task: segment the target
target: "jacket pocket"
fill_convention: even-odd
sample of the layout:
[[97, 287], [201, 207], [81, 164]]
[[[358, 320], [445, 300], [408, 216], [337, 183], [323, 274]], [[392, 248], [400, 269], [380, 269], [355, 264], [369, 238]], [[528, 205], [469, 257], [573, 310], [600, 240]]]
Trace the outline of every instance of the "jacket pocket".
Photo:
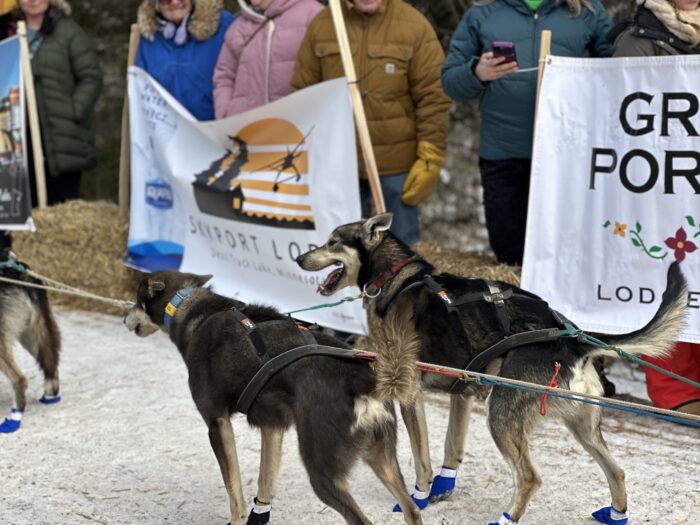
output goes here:
[[337, 42], [322, 42], [315, 45], [314, 51], [315, 55], [319, 62], [321, 67], [322, 77], [324, 80], [336, 78], [344, 76], [344, 71], [339, 46]]
[[413, 56], [413, 49], [408, 46], [389, 44], [387, 45], [369, 45], [367, 50], [368, 56], [368, 66], [365, 73], [370, 79], [369, 90], [377, 95], [394, 97], [409, 94], [409, 71], [411, 60]]

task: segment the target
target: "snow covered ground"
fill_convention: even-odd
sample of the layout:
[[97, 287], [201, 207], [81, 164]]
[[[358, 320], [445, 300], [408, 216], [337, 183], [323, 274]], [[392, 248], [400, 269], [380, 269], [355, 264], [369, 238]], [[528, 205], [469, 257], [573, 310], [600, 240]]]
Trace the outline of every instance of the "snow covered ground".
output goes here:
[[[63, 402], [53, 407], [39, 404], [43, 379], [29, 356], [17, 347], [16, 358], [30, 380], [30, 399], [20, 432], [0, 436], [0, 525], [164, 524], [223, 525], [228, 521], [226, 495], [205, 428], [189, 396], [185, 367], [175, 348], [162, 333], [143, 340], [127, 332], [120, 318], [61, 310], [57, 315], [64, 341], [61, 374]], [[644, 417], [607, 411], [603, 429], [614, 457], [626, 471], [632, 523], [662, 525], [696, 524], [700, 519], [700, 430]], [[521, 523], [554, 525], [594, 523], [589, 513], [610, 501], [603, 473], [560, 424], [547, 419], [532, 438], [534, 455], [544, 482]], [[450, 500], [430, 507], [423, 514], [426, 525], [483, 525], [497, 518], [508, 504], [512, 488], [508, 468], [489, 437], [481, 405], [472, 418], [465, 458], [458, 479], [458, 488]], [[343, 523], [337, 514], [319, 501], [312, 492], [297, 452], [295, 432], [286, 435], [281, 477], [271, 523], [326, 525]], [[401, 524], [402, 518], [389, 512], [395, 501], [366, 467], [359, 464], [352, 477], [353, 494], [376, 524]], [[255, 493], [259, 447], [259, 435], [238, 415], [234, 420], [246, 498], [251, 500]], [[428, 410], [433, 466], [439, 468], [447, 419], [447, 398], [430, 394]], [[405, 431], [400, 427], [400, 462], [408, 484], [414, 480], [413, 463]], [[624, 368], [614, 378], [620, 390], [643, 396], [643, 389]], [[8, 416], [12, 398], [9, 382], [0, 377], [0, 416]]]

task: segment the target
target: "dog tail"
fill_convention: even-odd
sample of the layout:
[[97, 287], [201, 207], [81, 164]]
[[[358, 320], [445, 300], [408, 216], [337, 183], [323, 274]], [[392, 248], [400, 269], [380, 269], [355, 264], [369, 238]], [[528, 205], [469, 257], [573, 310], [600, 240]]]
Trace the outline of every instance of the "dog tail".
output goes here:
[[371, 340], [373, 349], [378, 355], [374, 368], [376, 379], [376, 395], [380, 401], [397, 401], [403, 406], [410, 406], [414, 401], [417, 390], [417, 377], [416, 364], [420, 347], [420, 340], [413, 326], [411, 308], [394, 308], [382, 324], [381, 329], [374, 333]]
[[[678, 262], [673, 262], [669, 268], [667, 275], [667, 284], [660, 307], [647, 325], [637, 331], [621, 335], [600, 337], [604, 342], [617, 347], [633, 355], [645, 355], [649, 357], [665, 357], [669, 355], [685, 322], [688, 289], [686, 280], [682, 273]], [[596, 349], [590, 352], [594, 355], [602, 355], [614, 357], [619, 355], [612, 350]]]

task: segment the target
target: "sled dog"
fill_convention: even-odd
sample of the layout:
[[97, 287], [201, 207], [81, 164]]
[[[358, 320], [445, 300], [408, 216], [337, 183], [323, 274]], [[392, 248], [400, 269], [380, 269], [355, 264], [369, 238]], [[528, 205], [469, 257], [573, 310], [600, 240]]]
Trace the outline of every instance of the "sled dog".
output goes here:
[[[450, 496], [457, 470], [464, 453], [464, 443], [473, 396], [489, 387], [472, 385], [458, 395], [452, 394], [443, 469], [432, 483], [425, 414], [419, 386], [441, 392], [455, 392], [455, 379], [433, 374], [416, 375], [414, 361], [418, 360], [462, 369], [484, 350], [504, 339], [504, 332], [518, 333], [560, 326], [563, 317], [534, 295], [505, 283], [435, 273], [434, 267], [389, 232], [392, 214], [384, 214], [336, 228], [324, 245], [299, 256], [296, 262], [310, 272], [337, 265], [318, 288], [323, 295], [330, 295], [347, 286], [358, 286], [368, 292], [366, 303], [372, 343], [380, 356], [376, 364], [377, 394], [383, 400], [398, 399], [415, 458], [417, 482], [413, 498], [420, 504]], [[619, 357], [614, 351], [578, 341], [574, 335], [518, 346], [487, 362], [479, 371], [519, 380], [548, 385], [559, 362], [558, 382], [561, 387], [588, 394], [601, 395], [604, 389], [592, 363], [595, 356]], [[497, 523], [517, 523], [542, 482], [529, 455], [528, 434], [539, 420], [540, 394], [495, 386], [488, 396], [488, 426], [495, 443], [511, 469], [516, 489], [508, 509]], [[605, 472], [613, 502], [593, 515], [599, 522], [626, 525], [627, 501], [624, 472], [611, 457], [600, 430], [601, 407], [550, 397], [547, 415], [559, 418]], [[660, 307], [648, 324], [636, 332], [615, 336], [599, 336], [604, 342], [635, 355], [666, 356], [683, 325], [687, 298], [687, 284], [676, 262], [669, 268], [667, 287]], [[398, 312], [404, 312], [404, 326], [387, 331], [387, 323]], [[419, 339], [418, 347], [405, 345], [395, 334]], [[449, 309], [444, 303], [454, 301]]]
[[[406, 490], [396, 457], [396, 417], [391, 403], [378, 400], [374, 395], [375, 377], [369, 365], [363, 361], [325, 356], [310, 356], [293, 362], [273, 375], [260, 391], [246, 414], [250, 424], [262, 430], [261, 466], [256, 502], [247, 523], [266, 523], [269, 518], [269, 505], [263, 519], [255, 515], [258, 508], [269, 504], [274, 496], [280, 462], [283, 433], [293, 424], [297, 429], [300, 453], [314, 491], [321, 500], [342, 515], [346, 522], [355, 525], [371, 523], [349, 492], [348, 474], [356, 459], [362, 458], [402, 506], [406, 523], [421, 524], [421, 515]], [[159, 329], [166, 331], [184, 359], [189, 373], [189, 387], [196, 406], [209, 430], [210, 444], [218, 461], [229, 497], [232, 523], [237, 525], [247, 520], [231, 417], [237, 410], [245, 387], [264, 363], [291, 350], [305, 345], [308, 338], [294, 321], [269, 307], [245, 304], [216, 294], [204, 286], [211, 276], [200, 276], [172, 271], [159, 271], [144, 277], [138, 287], [135, 305], [125, 319], [128, 328], [140, 336], [147, 336]], [[333, 337], [317, 332], [312, 336], [319, 345], [341, 348], [348, 347]]]

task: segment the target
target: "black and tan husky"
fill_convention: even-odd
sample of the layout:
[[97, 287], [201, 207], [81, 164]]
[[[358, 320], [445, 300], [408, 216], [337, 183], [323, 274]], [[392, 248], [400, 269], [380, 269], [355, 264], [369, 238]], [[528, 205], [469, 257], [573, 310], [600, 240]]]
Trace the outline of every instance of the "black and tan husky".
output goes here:
[[[391, 214], [382, 214], [369, 219], [341, 226], [334, 230], [325, 245], [297, 257], [301, 268], [312, 271], [338, 265], [319, 287], [322, 294], [329, 295], [347, 286], [367, 287], [371, 295], [366, 304], [372, 341], [380, 356], [376, 366], [378, 395], [383, 399], [399, 399], [416, 461], [417, 487], [427, 504], [432, 475], [430, 463], [425, 415], [421, 395], [411, 388], [416, 372], [410, 365], [415, 359], [463, 369], [477, 354], [503, 338], [502, 324], [494, 310], [494, 304], [481, 299], [459, 307], [459, 332], [455, 331], [452, 317], [439, 294], [423, 285], [409, 286], [422, 280], [426, 274], [435, 275], [433, 266], [390, 233]], [[505, 388], [493, 388], [488, 399], [488, 426], [496, 444], [512, 470], [515, 489], [508, 511], [500, 516], [498, 523], [515, 523], [524, 513], [528, 503], [540, 486], [541, 480], [530, 458], [528, 435], [539, 419], [537, 394]], [[558, 380], [561, 387], [589, 394], [602, 395], [603, 389], [592, 358], [601, 355], [617, 357], [616, 353], [568, 338], [522, 346], [486, 364], [486, 371], [506, 377], [546, 385], [552, 379], [556, 362], [561, 364]], [[602, 523], [621, 525], [627, 524], [627, 501], [624, 473], [611, 457], [600, 430], [601, 407], [560, 399], [551, 399], [547, 415], [559, 417], [585, 449], [603, 469], [611, 491], [612, 505], [593, 514]], [[678, 266], [676, 262], [669, 268], [667, 288], [658, 311], [646, 326], [634, 333], [602, 337], [604, 341], [634, 355], [663, 356], [669, 351], [683, 324], [687, 297], [687, 286]], [[439, 499], [451, 491], [458, 466], [464, 454], [464, 443], [474, 391], [452, 396], [443, 470], [433, 483], [432, 495]], [[512, 289], [513, 297], [503, 302], [513, 333], [557, 326], [559, 320], [546, 303], [528, 298], [529, 293], [504, 283], [495, 282], [497, 290]], [[492, 294], [486, 281], [439, 273], [435, 278], [453, 298], [472, 292], [487, 295]], [[427, 374], [419, 378], [423, 387], [444, 392], [453, 386], [453, 378]], [[418, 338], [418, 346], [406, 344], [406, 338]], [[397, 320], [404, 325], [391, 327]]]
[[[0, 424], [0, 433], [13, 432], [20, 428], [20, 423], [26, 404], [27, 379], [16, 364], [13, 353], [13, 345], [17, 341], [35, 358], [44, 375], [44, 394], [40, 401], [48, 405], [60, 401], [58, 368], [60, 349], [60, 333], [51, 311], [45, 290], [2, 281], [0, 285], [0, 369], [10, 380], [14, 393], [14, 403], [10, 417]], [[3, 261], [1, 276], [30, 284], [42, 284], [40, 281], [28, 275], [25, 266], [11, 258]]]
[[[358, 525], [371, 523], [350, 494], [347, 475], [358, 457], [364, 460], [387, 488], [405, 507], [405, 522], [411, 524], [422, 524], [420, 513], [406, 490], [396, 457], [396, 419], [392, 404], [379, 401], [374, 395], [375, 377], [368, 363], [334, 357], [314, 356], [296, 361], [274, 375], [260, 392], [247, 414], [248, 422], [262, 430], [261, 464], [257, 499], [247, 523], [266, 523], [279, 469], [283, 434], [292, 425], [296, 425], [300, 452], [314, 491], [322, 501], [340, 513], [349, 524]], [[249, 305], [217, 295], [203, 285], [211, 278], [165, 270], [144, 277], [139, 285], [135, 305], [125, 320], [127, 327], [144, 337], [161, 328], [166, 330], [181, 354], [188, 369], [190, 390], [196, 406], [209, 430], [210, 443], [218, 461], [229, 497], [232, 524], [245, 523], [246, 514], [231, 418], [245, 387], [262, 365], [262, 359], [246, 329], [234, 316], [234, 307], [257, 326], [267, 354], [273, 357], [305, 344], [300, 328], [289, 318], [268, 307]], [[320, 345], [347, 348], [341, 341], [319, 332], [314, 336]], [[264, 518], [254, 515], [263, 509]]]

